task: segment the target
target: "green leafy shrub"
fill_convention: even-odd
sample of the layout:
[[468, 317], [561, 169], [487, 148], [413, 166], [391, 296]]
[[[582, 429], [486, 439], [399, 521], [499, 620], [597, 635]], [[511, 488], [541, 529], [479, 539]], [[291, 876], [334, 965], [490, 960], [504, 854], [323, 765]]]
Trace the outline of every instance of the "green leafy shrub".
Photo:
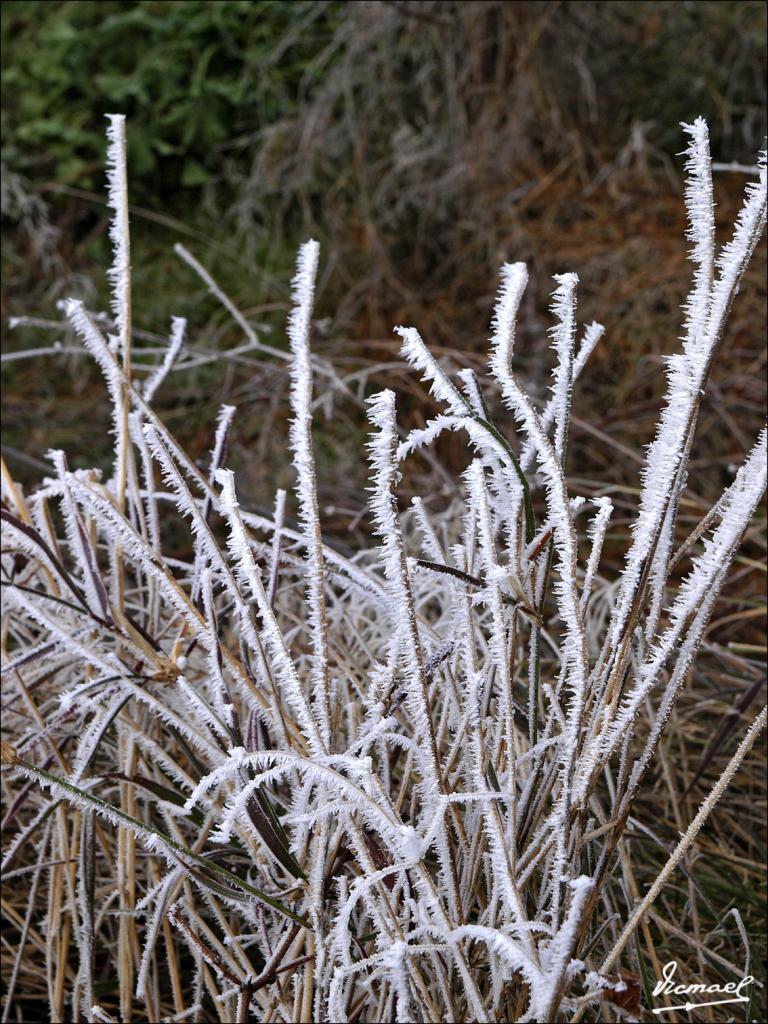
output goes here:
[[[308, 60], [332, 30], [337, 15], [335, 5], [282, 2], [253, 3], [230, 0], [215, 3], [135, 2], [23, 2], [4, 4], [2, 39], [6, 57], [3, 72], [3, 133], [7, 144], [6, 159], [13, 169], [38, 179], [44, 174], [61, 183], [92, 187], [100, 184], [104, 112], [117, 108], [131, 117], [130, 159], [136, 170], [136, 202], [146, 202], [173, 195], [178, 188], [197, 189], [218, 176], [220, 157], [219, 147], [242, 132], [289, 112], [296, 104], [298, 84]], [[291, 41], [277, 52], [275, 40]]]

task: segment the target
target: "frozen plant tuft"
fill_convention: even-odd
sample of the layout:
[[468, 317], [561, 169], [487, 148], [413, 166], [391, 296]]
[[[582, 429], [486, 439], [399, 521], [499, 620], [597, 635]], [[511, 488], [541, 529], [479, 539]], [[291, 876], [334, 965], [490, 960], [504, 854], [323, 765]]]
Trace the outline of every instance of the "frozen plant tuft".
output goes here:
[[[211, 461], [203, 469], [186, 454], [151, 405], [184, 345], [186, 322], [174, 317], [167, 351], [141, 380], [134, 379], [124, 118], [109, 117], [107, 160], [114, 260], [110, 273], [114, 335], [104, 337], [103, 319], [73, 299], [63, 309], [78, 339], [100, 367], [112, 405], [115, 457], [112, 475], [71, 470], [63, 451], [50, 452], [51, 474], [27, 495], [3, 467], [3, 670], [7, 736], [2, 751], [10, 840], [2, 865], [28, 889], [27, 917], [13, 917], [3, 1020], [20, 1019], [32, 984], [55, 1020], [558, 1021], [605, 1014], [605, 997], [629, 989], [612, 971], [641, 972], [646, 916], [766, 723], [765, 708], [754, 718], [729, 764], [636, 902], [626, 831], [653, 837], [653, 823], [638, 819], [650, 768], [667, 763], [667, 728], [766, 483], [765, 430], [710, 513], [694, 528], [680, 516], [701, 403], [745, 269], [766, 220], [765, 157], [726, 245], [716, 246], [708, 133], [703, 119], [684, 126], [692, 288], [683, 310], [683, 345], [669, 358], [664, 405], [646, 456], [630, 540], [617, 573], [603, 556], [615, 506], [605, 494], [573, 494], [568, 484], [568, 443], [574, 388], [604, 328], [578, 325], [576, 273], [557, 275], [551, 305], [554, 369], [548, 399], [538, 404], [521, 384], [515, 354], [516, 322], [529, 275], [524, 263], [504, 263], [492, 325], [489, 383], [437, 361], [415, 327], [399, 327], [403, 357], [431, 389], [441, 413], [408, 435], [398, 429], [395, 392], [386, 389], [368, 398], [370, 509], [375, 541], [353, 559], [343, 555], [322, 535], [313, 444], [314, 376], [342, 393], [348, 385], [310, 352], [319, 249], [311, 240], [299, 252], [288, 332], [291, 374], [289, 456], [295, 470], [298, 530], [285, 525], [286, 493], [277, 491], [273, 519], [249, 511], [226, 455], [236, 407], [224, 406], [213, 426]], [[456, 488], [462, 506], [437, 522], [421, 499], [405, 517], [397, 496], [403, 462], [448, 429], [465, 432], [472, 454]], [[189, 529], [189, 556], [164, 551], [162, 523], [170, 515]], [[247, 345], [271, 355], [245, 324]], [[491, 420], [493, 387], [506, 410]], [[35, 963], [35, 983], [20, 964]]]

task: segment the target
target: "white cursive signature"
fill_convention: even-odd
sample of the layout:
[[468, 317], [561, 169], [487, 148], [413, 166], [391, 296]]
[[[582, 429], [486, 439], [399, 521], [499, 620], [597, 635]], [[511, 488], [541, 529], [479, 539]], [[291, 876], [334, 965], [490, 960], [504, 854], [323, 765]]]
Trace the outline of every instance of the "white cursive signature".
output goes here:
[[724, 985], [699, 983], [686, 985], [675, 983], [674, 977], [678, 964], [674, 961], [670, 961], [662, 968], [662, 979], [658, 981], [653, 991], [653, 996], [666, 995], [682, 996], [699, 995], [718, 995], [726, 997], [696, 1003], [687, 1001], [678, 1005], [653, 1009], [654, 1015], [677, 1010], [690, 1011], [698, 1007], [721, 1005], [729, 1003], [748, 1003], [750, 998], [741, 991], [756, 981], [751, 975], [747, 975], [738, 982], [731, 982]]

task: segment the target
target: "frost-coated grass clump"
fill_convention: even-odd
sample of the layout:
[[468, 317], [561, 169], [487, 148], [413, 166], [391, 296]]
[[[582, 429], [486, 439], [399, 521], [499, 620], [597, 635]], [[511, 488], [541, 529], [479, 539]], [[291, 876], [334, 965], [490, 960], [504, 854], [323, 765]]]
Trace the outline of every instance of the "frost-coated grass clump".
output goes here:
[[[295, 469], [299, 530], [284, 524], [285, 494], [277, 493], [273, 519], [251, 513], [238, 500], [237, 480], [226, 464], [227, 437], [237, 409], [222, 408], [206, 472], [188, 458], [150, 404], [184, 344], [185, 321], [174, 319], [167, 356], [141, 381], [133, 373], [124, 118], [112, 116], [108, 150], [113, 252], [113, 335], [78, 300], [66, 303], [66, 316], [104, 375], [112, 402], [115, 458], [111, 477], [69, 469], [63, 452], [50, 452], [52, 474], [29, 496], [3, 471], [3, 701], [15, 705], [3, 750], [7, 818], [17, 830], [3, 861], [28, 891], [26, 919], [14, 920], [5, 1014], [25, 1003], [25, 960], [42, 956], [51, 1019], [181, 1021], [555, 1021], [637, 1012], [637, 1000], [620, 971], [637, 972], [635, 933], [767, 720], [763, 709], [649, 889], [632, 904], [624, 895], [619, 864], [623, 836], [739, 544], [766, 486], [766, 436], [763, 432], [709, 515], [681, 544], [677, 520], [700, 403], [743, 272], [766, 221], [765, 156], [726, 245], [715, 245], [710, 156], [705, 122], [687, 125], [687, 200], [694, 272], [680, 348], [668, 362], [666, 399], [646, 458], [632, 534], [620, 573], [601, 573], [601, 553], [613, 510], [610, 498], [569, 494], [565, 474], [573, 386], [603, 332], [599, 324], [578, 328], [575, 273], [555, 277], [551, 336], [557, 362], [547, 403], [533, 403], [515, 374], [515, 323], [528, 276], [523, 263], [503, 265], [489, 353], [490, 380], [446, 372], [413, 327], [398, 327], [405, 357], [443, 408], [423, 429], [399, 433], [393, 391], [368, 398], [371, 519], [379, 545], [351, 560], [324, 543], [320, 528], [312, 438], [313, 373], [338, 378], [310, 354], [313, 296], [320, 254], [315, 241], [300, 248], [289, 327], [292, 419], [289, 446]], [[446, 430], [463, 430], [474, 455], [459, 484], [464, 510], [436, 525], [416, 499], [405, 531], [397, 500], [400, 463]], [[172, 505], [188, 525], [195, 553], [185, 561], [163, 554], [162, 524]], [[511, 416], [491, 423], [484, 392], [495, 386]], [[684, 565], [682, 584], [668, 585], [676, 565]]]

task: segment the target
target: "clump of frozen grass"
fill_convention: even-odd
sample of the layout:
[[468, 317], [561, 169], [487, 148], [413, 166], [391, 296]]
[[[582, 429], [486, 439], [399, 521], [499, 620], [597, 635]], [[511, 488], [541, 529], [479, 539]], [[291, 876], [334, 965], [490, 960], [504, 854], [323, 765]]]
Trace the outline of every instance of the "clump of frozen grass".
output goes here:
[[[9, 974], [4, 1020], [25, 997], [21, 963], [30, 942], [46, 952], [44, 986], [53, 1019], [120, 1020], [573, 1020], [619, 985], [612, 970], [767, 720], [763, 709], [643, 900], [631, 910], [612, 879], [622, 837], [745, 530], [766, 487], [765, 430], [685, 553], [688, 571], [675, 589], [669, 583], [679, 529], [678, 511], [702, 397], [742, 275], [766, 220], [765, 157], [726, 246], [716, 249], [707, 127], [701, 119], [684, 128], [689, 137], [686, 192], [695, 279], [685, 307], [683, 349], [669, 359], [666, 401], [647, 455], [633, 532], [608, 618], [591, 614], [612, 501], [569, 493], [565, 472], [573, 387], [603, 329], [591, 323], [577, 345], [577, 275], [558, 275], [552, 303], [555, 367], [550, 399], [540, 411], [515, 374], [515, 324], [528, 273], [520, 262], [503, 266], [490, 351], [491, 375], [512, 418], [491, 424], [481, 382], [465, 370], [456, 385], [413, 327], [399, 328], [405, 356], [445, 408], [426, 428], [401, 438], [391, 390], [370, 397], [371, 515], [379, 546], [351, 561], [324, 542], [320, 529], [313, 453], [311, 323], [319, 247], [310, 241], [300, 250], [289, 330], [292, 384], [290, 448], [297, 476], [298, 532], [284, 526], [285, 494], [278, 492], [274, 521], [243, 509], [225, 450], [235, 408], [222, 408], [207, 472], [187, 457], [150, 405], [183, 344], [185, 321], [174, 320], [168, 352], [142, 384], [132, 379], [130, 265], [123, 119], [112, 117], [108, 136], [116, 336], [107, 338], [82, 303], [68, 302], [65, 313], [103, 373], [114, 409], [114, 477], [70, 470], [62, 452], [51, 452], [52, 475], [27, 496], [3, 468], [3, 672], [11, 745], [3, 745], [9, 823], [19, 828], [3, 859], [9, 872], [26, 849], [27, 910]], [[415, 502], [416, 537], [404, 527], [396, 496], [402, 460], [447, 429], [465, 430], [476, 455], [462, 480], [464, 512], [448, 525], [454, 542], [446, 551], [423, 503]], [[164, 555], [159, 524], [171, 506], [188, 524], [195, 554], [186, 562]], [[116, 998], [96, 1005], [96, 975], [116, 979]]]

